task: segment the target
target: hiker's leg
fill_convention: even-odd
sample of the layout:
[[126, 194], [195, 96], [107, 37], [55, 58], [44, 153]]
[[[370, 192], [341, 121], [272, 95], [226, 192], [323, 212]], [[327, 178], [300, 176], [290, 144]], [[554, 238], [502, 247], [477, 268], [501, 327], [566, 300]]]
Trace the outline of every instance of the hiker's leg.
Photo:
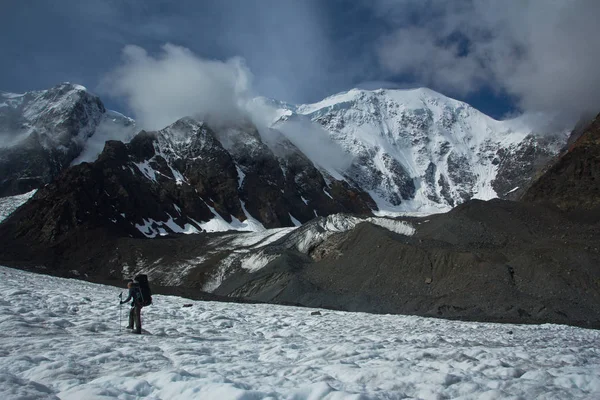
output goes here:
[[135, 309], [135, 317], [136, 333], [141, 333], [141, 306], [140, 306], [136, 304]]
[[136, 307], [131, 307], [129, 314], [129, 323], [127, 328], [129, 329], [133, 329], [134, 327], [135, 308]]

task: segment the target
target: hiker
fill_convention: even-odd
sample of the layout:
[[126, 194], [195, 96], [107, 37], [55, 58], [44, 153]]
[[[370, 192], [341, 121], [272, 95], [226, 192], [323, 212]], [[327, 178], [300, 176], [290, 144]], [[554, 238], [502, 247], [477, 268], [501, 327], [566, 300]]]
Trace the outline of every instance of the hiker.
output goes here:
[[135, 328], [134, 333], [141, 334], [141, 311], [143, 304], [143, 299], [142, 294], [139, 283], [132, 281], [128, 282], [127, 286], [129, 290], [129, 294], [127, 298], [119, 303], [124, 304], [131, 300], [132, 300], [131, 307], [129, 315], [129, 325], [126, 327], [129, 329], [134, 329], [134, 322], [135, 324]]

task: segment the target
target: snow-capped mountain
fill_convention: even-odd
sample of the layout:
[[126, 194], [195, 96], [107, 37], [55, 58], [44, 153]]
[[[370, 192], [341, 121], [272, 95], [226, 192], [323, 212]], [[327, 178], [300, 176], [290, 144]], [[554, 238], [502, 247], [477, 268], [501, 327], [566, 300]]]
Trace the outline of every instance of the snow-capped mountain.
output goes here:
[[273, 126], [284, 131], [290, 121], [306, 118], [321, 125], [334, 143], [339, 145], [352, 161], [346, 169], [336, 171], [371, 195], [381, 211], [431, 211], [448, 209], [471, 198], [487, 199], [506, 196], [527, 185], [539, 167], [556, 155], [567, 139], [566, 135], [536, 134], [523, 118], [504, 121], [494, 120], [465, 103], [447, 97], [428, 89], [421, 88], [410, 90], [352, 90], [329, 97], [317, 103], [296, 106], [274, 101], [265, 101], [266, 105], [277, 110], [271, 114], [276, 118]]
[[251, 122], [213, 129], [204, 123], [188, 118], [184, 118], [157, 132], [140, 132], [128, 144], [118, 141], [107, 141], [103, 151], [95, 162], [76, 165], [68, 169], [56, 180], [40, 189], [33, 198], [6, 221], [8, 230], [15, 229], [36, 243], [45, 245], [62, 241], [100, 229], [113, 235], [151, 238], [173, 234], [207, 232], [227, 230], [256, 230], [297, 225], [319, 216], [340, 212], [369, 215], [374, 205], [368, 195], [342, 181], [324, 175], [290, 143], [282, 139], [278, 145], [284, 148], [278, 156], [263, 142]]
[[61, 146], [68, 148], [75, 137], [83, 141], [93, 134], [96, 126], [106, 111], [99, 98], [90, 94], [83, 86], [65, 83], [48, 90], [29, 92], [22, 94], [0, 93], [0, 109], [2, 113], [2, 133], [13, 133], [15, 140], [10, 144], [14, 145], [31, 136], [36, 136], [42, 146], [46, 148], [53, 148]]
[[[88, 92], [83, 86], [67, 83], [63, 83], [48, 90], [36, 91], [19, 94], [0, 92], [0, 197], [24, 193], [49, 182], [79, 157], [89, 158], [93, 155], [83, 153], [86, 148], [88, 152], [93, 152], [93, 146], [85, 146], [99, 130], [104, 133], [100, 137], [105, 138], [107, 132], [119, 131], [132, 133], [136, 126], [132, 120], [113, 112], [107, 111], [98, 97]], [[96, 146], [96, 156], [99, 151]]]
[[[43, 270], [50, 273], [100, 280], [119, 279], [145, 271], [157, 286], [194, 293], [204, 290], [219, 296], [241, 297], [247, 300], [384, 313], [403, 313], [452, 318], [504, 321], [572, 323], [599, 327], [597, 269], [600, 258], [597, 245], [598, 222], [594, 214], [565, 214], [556, 209], [526, 202], [469, 200], [445, 214], [394, 219], [370, 215], [377, 206], [359, 184], [360, 179], [347, 176], [356, 161], [344, 163], [338, 140], [298, 109], [276, 109], [278, 115], [267, 131], [248, 121], [216, 127], [187, 117], [157, 132], [141, 132], [128, 143], [109, 141], [96, 161], [70, 167], [0, 224], [0, 264]], [[566, 176], [593, 178], [593, 157], [596, 135], [584, 133], [570, 154], [577, 163], [556, 163], [548, 178], [537, 181], [542, 186], [535, 201]], [[527, 134], [522, 142], [513, 141], [528, 166], [537, 155], [527, 149]], [[497, 141], [490, 154], [507, 157], [510, 147], [496, 148], [505, 142]], [[213, 232], [232, 228], [262, 231], [253, 233]], [[325, 154], [305, 146], [310, 142], [322, 144]], [[311, 136], [309, 141], [294, 136], [303, 132]], [[523, 135], [513, 130], [504, 136]], [[176, 235], [204, 231], [202, 235]], [[412, 204], [401, 198], [400, 206]], [[8, 205], [13, 209], [21, 199]], [[347, 215], [331, 215], [344, 210]], [[502, 161], [495, 176], [500, 176]], [[422, 189], [415, 183], [415, 193]]]
[[[105, 109], [100, 100], [79, 85], [63, 84], [49, 90], [18, 95], [3, 93], [0, 105], [0, 131], [5, 139], [0, 154], [1, 195], [23, 193], [53, 180], [65, 168], [86, 161], [96, 163], [66, 173], [61, 180], [37, 194], [48, 201], [36, 204], [53, 209], [38, 212], [42, 215], [55, 215], [60, 220], [73, 211], [75, 215], [67, 225], [57, 220], [52, 223], [70, 227], [82, 225], [93, 215], [119, 228], [121, 233], [151, 237], [175, 233], [236, 229], [249, 230], [299, 225], [316, 217], [342, 212], [363, 214], [398, 212], [433, 212], [446, 210], [471, 198], [486, 199], [517, 195], [541, 166], [557, 153], [567, 136], [536, 136], [522, 119], [503, 121], [493, 120], [468, 105], [427, 89], [403, 90], [353, 90], [333, 96], [315, 104], [293, 105], [273, 100], [256, 99], [249, 119], [211, 126], [188, 116], [157, 132], [144, 132], [134, 135], [135, 123], [132, 119]], [[64, 213], [56, 208], [67, 199], [70, 211]], [[112, 190], [99, 190], [98, 178]], [[80, 193], [83, 179], [89, 187], [87, 193]], [[97, 204], [105, 204], [107, 208], [100, 213]], [[106, 141], [117, 138], [127, 144]]]

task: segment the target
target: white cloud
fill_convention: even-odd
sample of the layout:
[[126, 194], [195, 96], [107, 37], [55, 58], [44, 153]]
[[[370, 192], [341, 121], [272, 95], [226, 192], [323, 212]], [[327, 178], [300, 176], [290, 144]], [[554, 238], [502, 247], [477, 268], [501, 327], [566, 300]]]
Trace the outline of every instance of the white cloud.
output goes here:
[[396, 73], [409, 74], [417, 80], [440, 90], [463, 94], [476, 90], [485, 81], [486, 75], [482, 70], [474, 57], [460, 57], [459, 45], [445, 45], [438, 42], [435, 33], [427, 29], [415, 27], [409, 27], [400, 29], [383, 39], [379, 51], [380, 60], [384, 68]]
[[293, 115], [292, 111], [287, 109], [288, 105], [272, 103], [268, 100], [257, 98], [247, 103], [246, 108], [250, 117], [260, 133], [262, 141], [273, 150], [276, 155], [283, 156], [280, 151], [285, 151], [284, 146], [279, 146], [283, 137], [289, 141], [317, 166], [327, 170], [335, 179], [342, 179], [341, 173], [349, 168], [353, 161], [352, 155], [346, 152], [339, 144], [331, 139], [330, 134], [319, 124], [302, 115]]
[[133, 112], [139, 127], [152, 130], [161, 129], [179, 119], [188, 116], [215, 121], [230, 121], [240, 117], [243, 113], [243, 107], [250, 94], [252, 75], [241, 58], [234, 58], [224, 61], [202, 59], [194, 54], [188, 49], [170, 44], [165, 44], [158, 55], [151, 55], [141, 47], [129, 45], [123, 49], [123, 63], [108, 75], [101, 86], [101, 90], [112, 96], [126, 99], [128, 106]]
[[600, 1], [590, 0], [551, 1], [547, 0], [509, 0], [505, 1], [487, 0], [463, 0], [448, 2], [435, 1], [421, 2], [402, 0], [381, 0], [377, 3], [381, 15], [397, 28], [379, 42], [379, 61], [390, 74], [411, 75], [416, 81], [456, 94], [463, 95], [474, 92], [486, 86], [515, 97], [523, 110], [559, 113], [569, 120], [586, 112], [600, 112], [600, 75], [597, 70], [600, 63], [600, 25], [596, 22], [600, 11]]
[[135, 135], [139, 131], [134, 121], [114, 111], [109, 111], [100, 122], [93, 135], [85, 140], [83, 151], [72, 163], [73, 166], [85, 162], [91, 162], [95, 161], [104, 148], [106, 141], [112, 140], [116, 140], [125, 142], [129, 142]]
[[353, 158], [349, 153], [345, 152], [339, 144], [330, 139], [330, 135], [323, 127], [307, 118], [299, 117], [283, 120], [275, 126], [279, 131], [316, 165], [326, 170], [336, 179], [343, 179], [342, 172], [346, 171], [352, 163]]
[[[252, 75], [241, 58], [234, 58], [224, 62], [200, 58], [187, 49], [169, 44], [165, 44], [160, 54], [153, 56], [139, 46], [126, 46], [123, 51], [123, 63], [107, 76], [102, 88], [112, 96], [125, 98], [129, 107], [133, 111], [137, 126], [144, 129], [155, 130], [164, 128], [182, 117], [189, 116], [206, 121], [213, 126], [222, 124], [234, 126], [239, 122], [251, 120], [258, 128], [264, 143], [277, 150], [277, 142], [285, 136], [314, 162], [334, 174], [347, 168], [353, 160], [341, 148], [330, 140], [327, 132], [317, 124], [303, 119], [282, 121], [277, 125], [278, 132], [272, 131], [270, 127], [277, 109], [252, 100]], [[104, 138], [115, 136], [113, 126], [107, 134], [99, 135]], [[235, 132], [235, 130], [223, 130], [223, 132]]]

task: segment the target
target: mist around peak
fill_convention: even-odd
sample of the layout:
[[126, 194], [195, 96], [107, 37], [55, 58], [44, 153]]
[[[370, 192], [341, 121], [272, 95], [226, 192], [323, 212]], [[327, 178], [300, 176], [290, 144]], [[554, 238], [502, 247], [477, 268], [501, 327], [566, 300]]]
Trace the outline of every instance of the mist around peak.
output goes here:
[[201, 58], [186, 48], [166, 43], [157, 54], [151, 54], [139, 46], [129, 45], [123, 49], [121, 64], [105, 76], [99, 90], [112, 97], [124, 99], [140, 127], [149, 130], [159, 130], [183, 117], [190, 116], [200, 120], [210, 120], [216, 123], [238, 119], [244, 116], [244, 103], [250, 96], [252, 75], [241, 58], [232, 58], [225, 61], [212, 60]]

